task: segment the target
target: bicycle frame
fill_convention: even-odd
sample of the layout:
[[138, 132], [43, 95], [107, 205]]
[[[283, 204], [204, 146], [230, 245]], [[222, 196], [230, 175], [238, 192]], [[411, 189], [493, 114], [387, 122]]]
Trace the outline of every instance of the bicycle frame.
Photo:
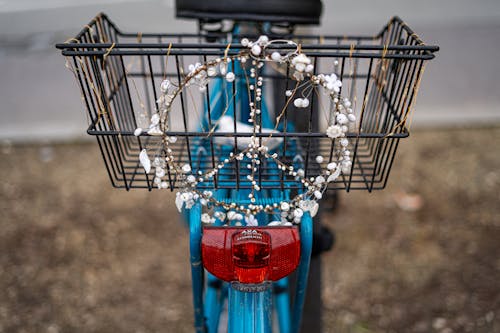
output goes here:
[[272, 302], [274, 297], [279, 325], [281, 332], [290, 332], [294, 333], [299, 331], [306, 290], [312, 245], [312, 219], [308, 213], [304, 214], [300, 225], [301, 247], [301, 257], [299, 266], [297, 270], [297, 282], [292, 313], [290, 313], [290, 299], [287, 292], [288, 286], [288, 278], [281, 279], [265, 290], [258, 292], [248, 292], [240, 291], [208, 274], [206, 288], [204, 288], [204, 271], [201, 259], [201, 240], [202, 234], [201, 221], [201, 206], [198, 202], [190, 209], [185, 211], [189, 221], [190, 237], [190, 257], [192, 281], [195, 329], [197, 333], [211, 332], [217, 332], [219, 324], [219, 317], [225, 301], [228, 297], [228, 333], [270, 333], [272, 328]]
[[[207, 278], [204, 282], [204, 271], [201, 258], [201, 239], [202, 235], [201, 220], [201, 206], [198, 202], [190, 209], [183, 212], [189, 224], [190, 234], [190, 255], [194, 312], [194, 319], [196, 332], [218, 332], [221, 312], [227, 299], [228, 317], [227, 333], [268, 333], [272, 331], [273, 309], [276, 309], [280, 332], [299, 332], [306, 290], [312, 246], [312, 219], [309, 213], [304, 214], [300, 226], [301, 252], [300, 261], [297, 271], [297, 280], [292, 309], [290, 302], [289, 287], [289, 279], [286, 277], [274, 283], [266, 283], [262, 291], [253, 292], [239, 290], [229, 283], [222, 282], [206, 271]], [[237, 93], [235, 102], [225, 106], [223, 102], [217, 104], [211, 108], [211, 116], [213, 120], [221, 116], [223, 110], [227, 108], [226, 113], [236, 118], [235, 109], [235, 104], [241, 105], [241, 119], [248, 118], [249, 110], [245, 106], [249, 105], [245, 94]], [[242, 204], [248, 201], [246, 191], [242, 190], [226, 191], [217, 191], [220, 196], [229, 197], [237, 203]], [[262, 109], [262, 124], [268, 127], [272, 126], [267, 105], [263, 98]], [[268, 196], [268, 200], [279, 202], [282, 198], [282, 192], [275, 190], [264, 191]], [[213, 94], [225, 89], [222, 79], [216, 79]], [[261, 215], [258, 223], [264, 225], [268, 223], [266, 215]], [[233, 72], [241, 75], [243, 70], [233, 65]], [[240, 79], [237, 85], [246, 85]], [[235, 31], [239, 31], [239, 26], [235, 25]], [[246, 91], [243, 87], [237, 91]], [[215, 100], [213, 95], [210, 100]], [[205, 114], [208, 112], [205, 106]]]

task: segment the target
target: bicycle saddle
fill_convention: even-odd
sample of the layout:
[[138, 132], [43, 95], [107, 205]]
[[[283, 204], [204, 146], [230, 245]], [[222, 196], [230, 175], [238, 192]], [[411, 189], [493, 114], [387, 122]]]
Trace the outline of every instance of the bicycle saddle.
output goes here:
[[208, 20], [222, 20], [226, 19], [240, 21], [273, 22], [280, 23], [287, 22], [291, 24], [319, 24], [322, 10], [322, 5], [321, 0], [216, 0], [176, 0], [176, 16], [182, 18], [191, 18]]

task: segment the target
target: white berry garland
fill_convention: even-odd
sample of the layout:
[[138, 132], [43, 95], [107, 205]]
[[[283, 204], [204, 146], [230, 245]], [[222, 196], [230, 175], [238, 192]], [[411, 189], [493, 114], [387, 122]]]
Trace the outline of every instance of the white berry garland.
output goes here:
[[[267, 36], [261, 36], [253, 42], [245, 38], [240, 41], [244, 48], [236, 55], [217, 58], [204, 64], [197, 63], [188, 67], [189, 71], [184, 80], [177, 86], [167, 79], [163, 80], [160, 86], [161, 95], [157, 101], [158, 111], [151, 116], [149, 128], [137, 128], [134, 133], [137, 137], [145, 131], [151, 136], [162, 136], [162, 146], [151, 162], [145, 148], [139, 154], [139, 160], [147, 174], [155, 167], [153, 182], [158, 189], [168, 188], [168, 175], [175, 175], [182, 185], [176, 195], [175, 203], [180, 212], [184, 208], [189, 209], [198, 201], [204, 206], [214, 209], [212, 215], [203, 212], [201, 219], [203, 223], [213, 223], [217, 220], [227, 223], [257, 225], [255, 214], [262, 212], [271, 214], [280, 213], [281, 220], [272, 222], [268, 225], [287, 225], [291, 222], [299, 223], [305, 211], [314, 217], [317, 213], [319, 206], [318, 202], [330, 183], [334, 181], [342, 174], [351, 173], [352, 164], [348, 148], [349, 142], [346, 136], [349, 123], [354, 123], [356, 119], [348, 99], [340, 96], [342, 83], [335, 74], [314, 74], [314, 65], [309, 57], [301, 51], [300, 46], [293, 41], [281, 40], [269, 40]], [[210, 171], [193, 173], [190, 164], [179, 165], [170, 146], [176, 142], [178, 138], [166, 135], [169, 129], [169, 116], [173, 101], [186, 86], [197, 86], [201, 92], [205, 91], [210, 77], [221, 75], [228, 82], [233, 82], [236, 77], [234, 73], [228, 70], [230, 61], [239, 60], [243, 68], [250, 61], [249, 77], [256, 83], [249, 85], [249, 97], [250, 117], [248, 121], [252, 126], [252, 134], [247, 147], [236, 153], [231, 153]], [[262, 95], [263, 78], [259, 74], [265, 62], [286, 63], [292, 71], [291, 78], [297, 82], [296, 89], [285, 91], [288, 105], [293, 99], [293, 105], [298, 108], [307, 108], [310, 103], [308, 96], [294, 97], [298, 87], [322, 87], [332, 100], [334, 105], [326, 132], [328, 138], [336, 139], [337, 148], [333, 156], [336, 160], [329, 162], [317, 177], [306, 178], [304, 170], [282, 162], [277, 153], [271, 153], [271, 148], [267, 145], [281, 120], [282, 114], [277, 117], [276, 128], [266, 137], [256, 137], [257, 132], [265, 130], [260, 128], [257, 120], [261, 113], [260, 106]], [[217, 200], [212, 191], [199, 191], [197, 184], [212, 180], [226, 164], [244, 160], [247, 157], [250, 161], [245, 166], [252, 172], [246, 177], [251, 184], [250, 204], [242, 205]], [[271, 204], [257, 204], [256, 193], [261, 190], [255, 175], [262, 159], [273, 160], [281, 171], [303, 184], [304, 192], [287, 201]], [[270, 46], [279, 43], [294, 47], [292, 52], [283, 53]], [[323, 164], [324, 158], [320, 155], [315, 157], [318, 164]], [[218, 123], [209, 132], [213, 133]]]

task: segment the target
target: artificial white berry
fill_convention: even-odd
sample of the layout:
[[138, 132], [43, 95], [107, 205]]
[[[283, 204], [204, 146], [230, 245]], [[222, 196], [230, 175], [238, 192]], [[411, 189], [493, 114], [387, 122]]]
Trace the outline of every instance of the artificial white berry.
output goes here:
[[256, 44], [254, 45], [253, 45], [251, 49], [251, 53], [255, 56], [259, 56], [260, 55], [262, 50], [260, 46]]
[[165, 176], [165, 170], [163, 168], [159, 167], [158, 168], [157, 166], [156, 171], [155, 173], [157, 177], [161, 177], [160, 178]]
[[209, 214], [205, 213], [204, 212], [201, 216], [201, 222], [204, 223], [209, 223], [211, 222], [211, 218]]
[[160, 89], [162, 93], [167, 93], [169, 89], [171, 86], [171, 85], [170, 81], [166, 79], [167, 80], [162, 81], [161, 86], [160, 84]]
[[290, 207], [288, 203], [286, 202], [282, 202], [280, 206], [280, 209], [285, 212], [289, 211]]
[[275, 53], [274, 51], [271, 55], [271, 59], [275, 61], [279, 61], [281, 60], [281, 56], [280, 53], [275, 51]]
[[226, 75], [226, 80], [229, 82], [233, 82], [235, 79], [235, 74], [232, 72], [228, 72]]
[[225, 75], [227, 72], [227, 65], [223, 62], [221, 62], [219, 66], [220, 67], [220, 71], [221, 75]]
[[211, 77], [216, 75], [216, 68], [213, 66], [211, 66], [207, 68], [207, 74], [210, 78]]
[[314, 182], [314, 184], [319, 185], [321, 185], [326, 181], [324, 177], [320, 175], [318, 176], [317, 176]]
[[293, 213], [295, 218], [299, 218], [303, 216], [303, 210], [299, 208], [295, 209]]
[[158, 125], [160, 121], [160, 117], [158, 113], [156, 113], [152, 115], [151, 120], [151, 124], [154, 125]]
[[326, 133], [328, 137], [334, 139], [342, 135], [342, 130], [340, 126], [336, 125], [332, 125], [328, 127]]
[[331, 171], [337, 168], [337, 164], [334, 162], [332, 162], [327, 165], [327, 169]]
[[295, 69], [299, 72], [303, 72], [305, 71], [306, 65], [303, 63], [298, 63], [295, 65]]
[[342, 114], [337, 115], [336, 119], [338, 124], [344, 125], [344, 124], [348, 123], [348, 119], [347, 116], [341, 113]]
[[341, 166], [342, 172], [343, 173], [345, 174], [350, 172], [352, 166], [352, 162], [348, 161], [344, 161]]
[[267, 44], [269, 42], [269, 38], [265, 35], [261, 35], [258, 40], [259, 43], [262, 44]]

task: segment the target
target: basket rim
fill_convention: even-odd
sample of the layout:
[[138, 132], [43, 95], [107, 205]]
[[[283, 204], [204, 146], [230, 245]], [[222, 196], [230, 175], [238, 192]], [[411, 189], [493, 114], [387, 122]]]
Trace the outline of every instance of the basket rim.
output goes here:
[[[289, 36], [297, 39], [308, 40], [313, 40], [315, 43], [305, 43], [301, 45], [302, 49], [307, 50], [309, 56], [329, 56], [361, 58], [383, 58], [416, 59], [429, 60], [435, 57], [434, 53], [440, 50], [438, 45], [426, 45], [400, 17], [394, 15], [377, 35], [340, 35], [294, 34]], [[223, 37], [228, 35], [224, 33], [179, 33], [175, 34], [163, 33], [138, 33], [124, 32], [104, 13], [99, 13], [74, 37], [63, 43], [58, 43], [54, 46], [61, 51], [64, 56], [94, 56], [105, 55], [164, 55], [168, 48], [170, 55], [198, 55], [201, 49], [205, 55], [219, 55], [226, 50], [228, 44], [222, 43], [117, 43], [102, 42], [84, 43], [79, 42], [83, 35], [88, 32], [91, 26], [97, 24], [100, 19], [105, 19], [120, 37], [171, 38], [192, 38]], [[357, 45], [347, 41], [352, 40], [360, 41], [365, 40], [379, 40], [392, 23], [398, 23], [416, 43], [415, 45], [388, 44], [384, 45]], [[228, 54], [237, 54], [242, 45], [238, 43], [234, 43]], [[283, 48], [285, 47], [273, 44], [272, 48]], [[336, 44], [329, 44], [328, 40], [335, 40]], [[242, 35], [233, 35], [233, 37], [243, 37]], [[254, 37], [250, 35], [244, 35], [244, 37]], [[338, 41], [346, 41], [346, 43], [338, 43]], [[421, 52], [410, 54], [406, 52]], [[378, 53], [371, 52], [367, 51], [378, 51]]]

